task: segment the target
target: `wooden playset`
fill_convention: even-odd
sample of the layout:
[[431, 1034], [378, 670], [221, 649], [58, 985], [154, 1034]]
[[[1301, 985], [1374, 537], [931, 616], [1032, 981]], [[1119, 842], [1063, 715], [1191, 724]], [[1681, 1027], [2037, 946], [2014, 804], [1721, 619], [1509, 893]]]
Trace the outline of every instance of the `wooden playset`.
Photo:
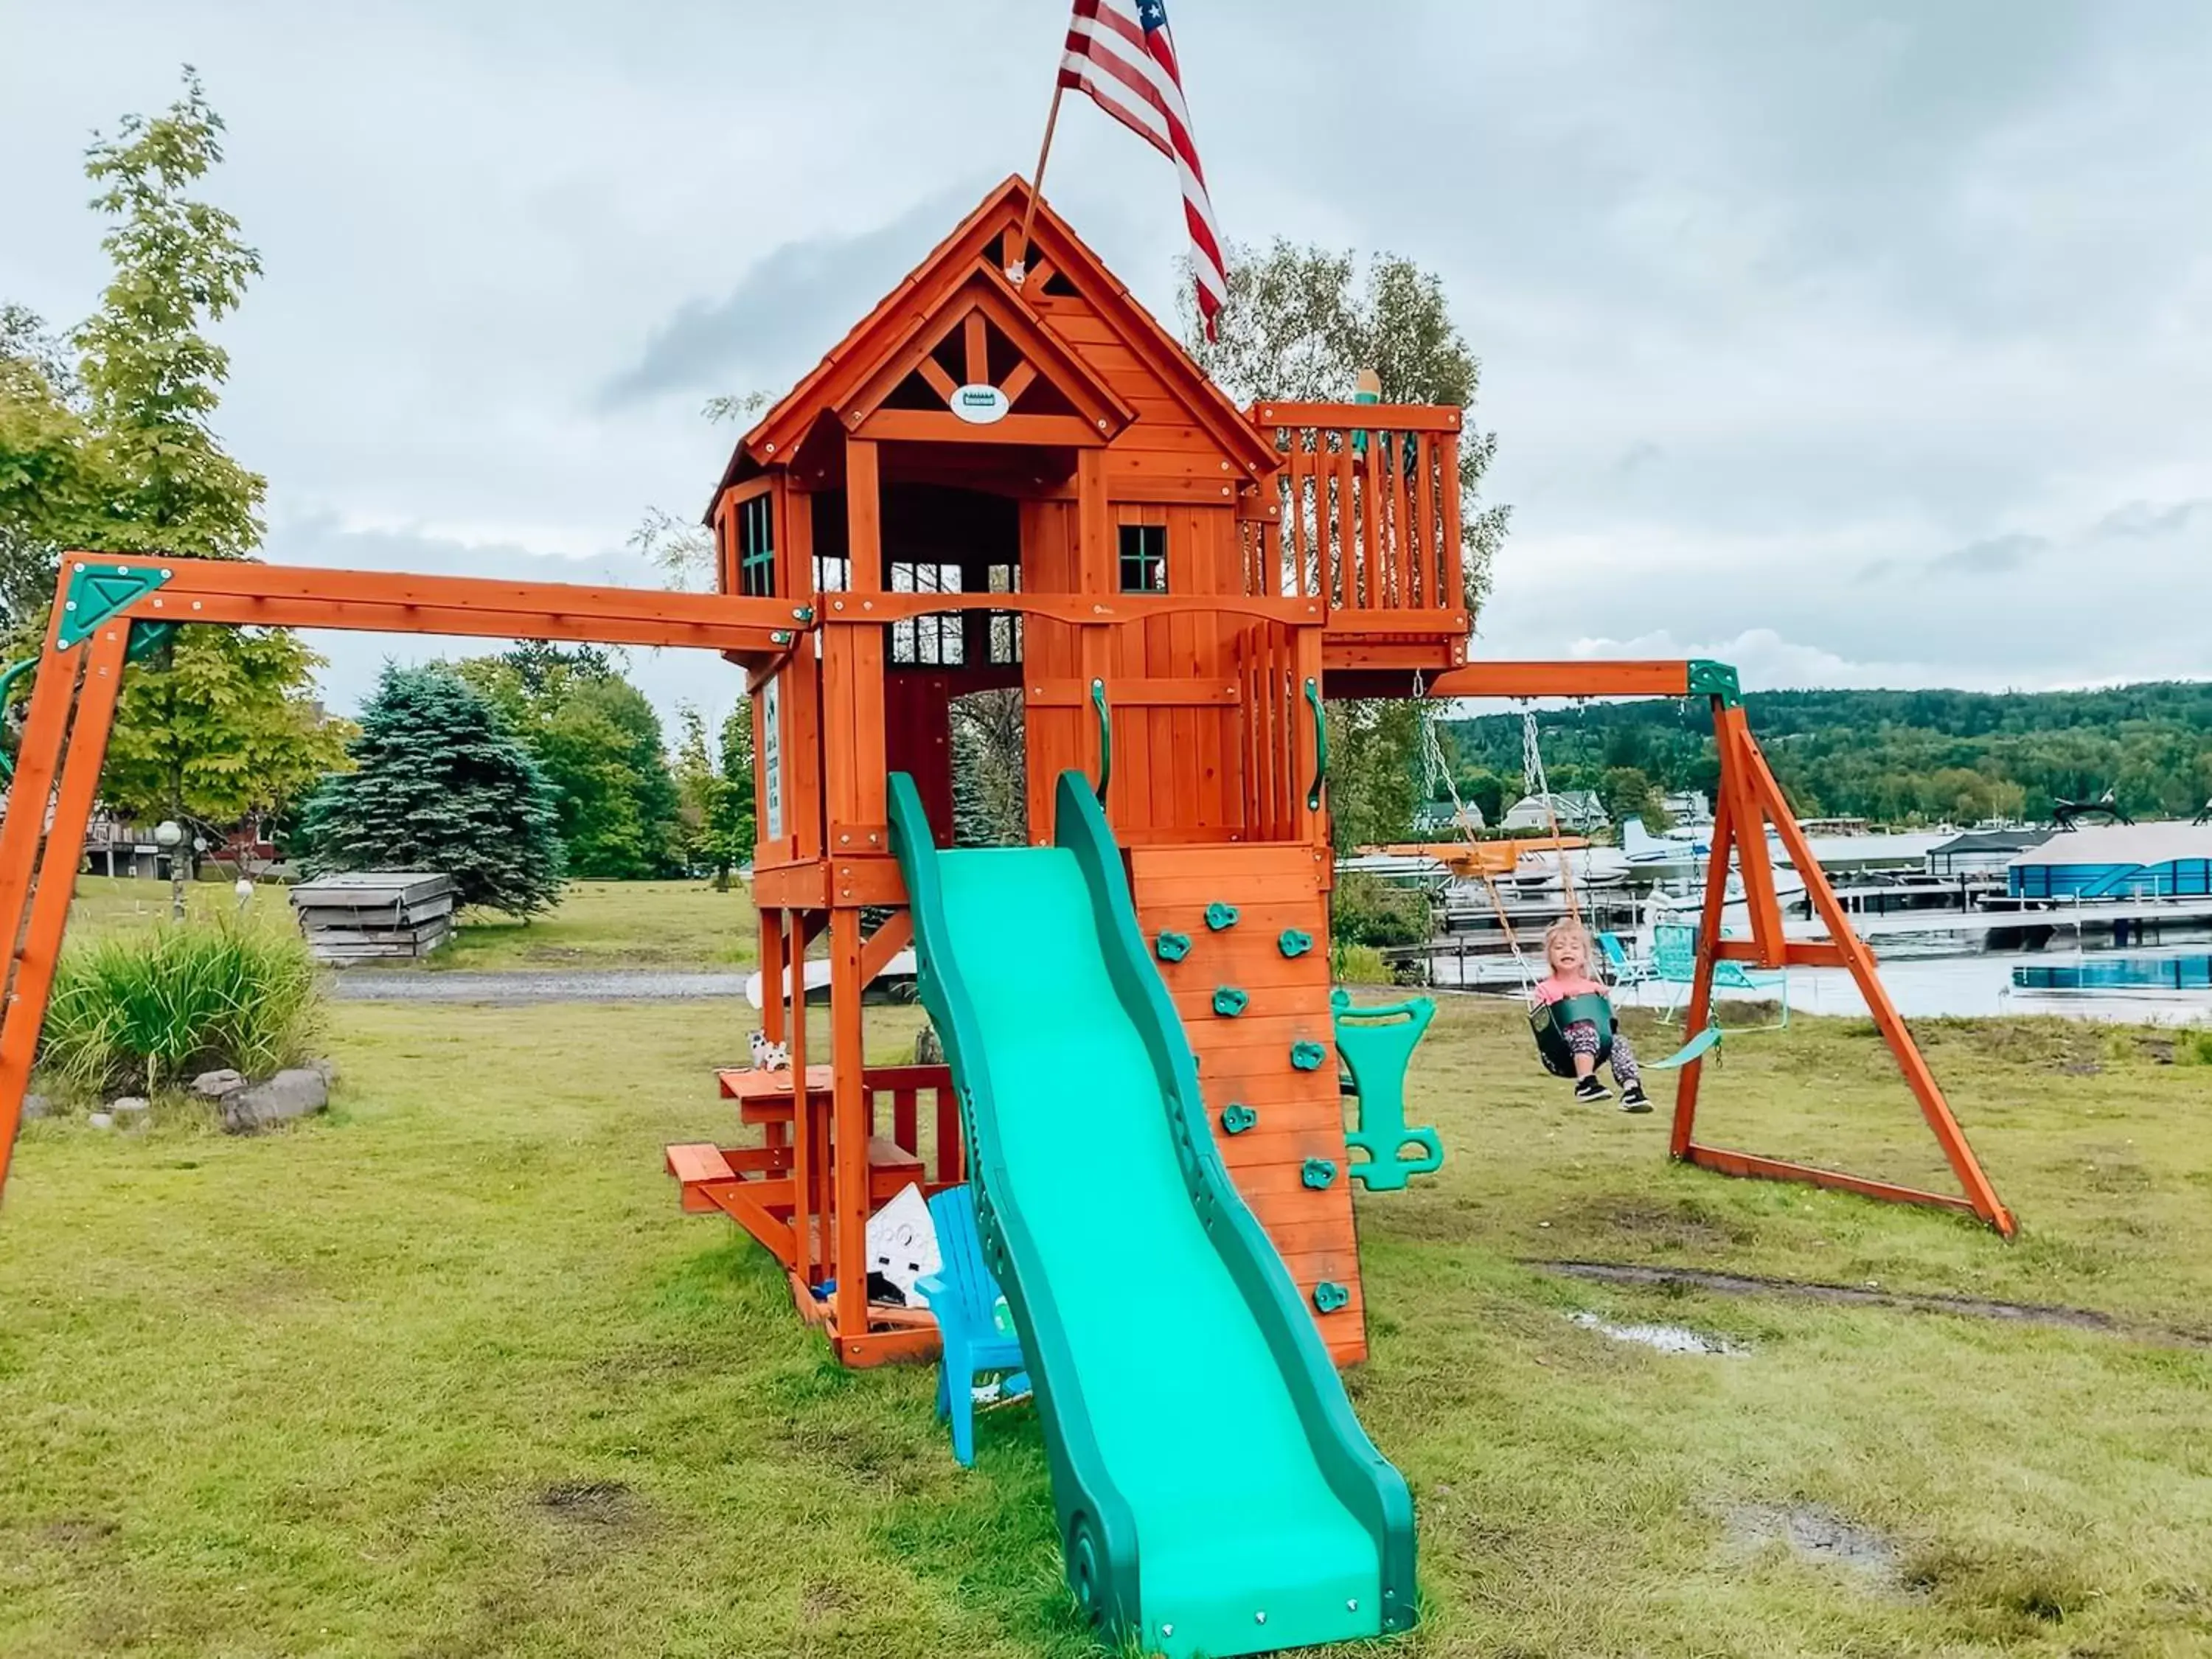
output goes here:
[[[665, 1154], [686, 1209], [729, 1215], [786, 1269], [800, 1311], [852, 1365], [926, 1356], [938, 1337], [927, 1312], [871, 1302], [865, 1234], [871, 1212], [909, 1183], [941, 1193], [969, 1177], [986, 1044], [1050, 1036], [1054, 987], [1036, 984], [1028, 1029], [980, 1014], [951, 1066], [868, 1064], [863, 992], [899, 951], [916, 944], [933, 1013], [982, 1006], [1006, 987], [979, 987], [966, 854], [943, 854], [942, 881], [952, 897], [925, 937], [910, 907], [909, 878], [940, 880], [936, 849], [952, 842], [951, 706], [957, 697], [1018, 692], [1023, 705], [1030, 841], [1083, 863], [1099, 920], [1099, 948], [1155, 1052], [1162, 1039], [1122, 946], [1140, 937], [1152, 983], [1169, 1000], [1204, 1099], [1199, 1139], [1177, 1153], [1209, 1230], [1249, 1211], [1297, 1294], [1298, 1334], [1266, 1328], [1340, 1498], [1372, 1510], [1386, 1583], [1382, 1629], [1410, 1621], [1411, 1534], [1327, 1385], [1302, 1370], [1307, 1349], [1358, 1361], [1367, 1349], [1335, 1042], [1328, 939], [1332, 881], [1325, 700], [1342, 697], [1659, 696], [1702, 698], [1712, 708], [1721, 780], [1688, 1030], [1711, 1024], [1712, 964], [1838, 965], [1850, 970], [1961, 1188], [1925, 1192], [1699, 1141], [1701, 1057], [1679, 1071], [1671, 1151], [1701, 1166], [1963, 1210], [2008, 1234], [2010, 1218], [1895, 1012], [1743, 718], [1733, 671], [1707, 661], [1468, 662], [1471, 618], [1462, 580], [1457, 408], [1261, 403], [1239, 410], [1047, 205], [1020, 240], [1028, 189], [1016, 179], [997, 188], [739, 441], [712, 498], [720, 591], [708, 595], [79, 553], [65, 561], [0, 839], [0, 933], [10, 941], [8, 997], [0, 1019], [0, 1181], [5, 1178], [122, 675], [170, 629], [194, 623], [301, 626], [639, 644], [718, 651], [746, 674], [757, 737], [759, 851], [754, 877], [769, 1040], [788, 1045], [789, 1072], [724, 1073], [745, 1144], [672, 1146]], [[1115, 1553], [1112, 1516], [1066, 1515], [1072, 1578], [1096, 1547], [1091, 1594], [1102, 1615], [1159, 1638]], [[1803, 877], [1827, 938], [1787, 933], [1776, 894], [1768, 830]], [[810, 949], [828, 952], [826, 1045], [803, 1017]], [[1050, 1322], [1018, 1255], [994, 1263], [1028, 1320]], [[979, 1206], [994, 1249], [1006, 1243], [1009, 1199], [978, 1174]], [[1052, 1431], [1056, 1470], [1085, 1492], [1081, 1434]], [[1072, 1372], [1040, 1368], [1039, 1399], [1065, 1419]], [[1748, 905], [1747, 937], [1723, 935], [1730, 868]], [[1274, 1279], [1222, 1245], [1251, 1295], [1276, 1297]], [[1079, 1127], [1086, 1107], [1081, 1066], [1065, 1079], [1065, 1113]], [[1017, 969], [1027, 946], [1021, 917], [1006, 918], [1003, 949]], [[1059, 866], [1024, 865], [1042, 908]]]
[[[1680, 1075], [1673, 1154], [1724, 1172], [1784, 1176], [1966, 1210], [2006, 1233], [2012, 1226], [1849, 924], [1745, 723], [1731, 672], [1692, 661], [1470, 662], [1458, 534], [1458, 409], [1345, 404], [1231, 405], [1046, 203], [1038, 206], [1024, 287], [1003, 274], [1027, 191], [1012, 179], [994, 191], [738, 443], [711, 505], [721, 592], [700, 594], [80, 553], [66, 562], [20, 746], [10, 806], [0, 830], [0, 933], [14, 942], [0, 1050], [0, 1175], [11, 1149], [122, 673], [168, 629], [190, 623], [268, 625], [687, 647], [718, 651], [748, 673], [759, 764], [756, 897], [768, 984], [826, 933], [831, 962], [829, 1054], [811, 1055], [787, 995], [769, 1000], [768, 1033], [791, 1046], [796, 1079], [723, 1078], [762, 1139], [749, 1149], [671, 1150], [689, 1205], [732, 1212], [789, 1267], [800, 1301], [854, 1364], [927, 1351], [927, 1323], [882, 1320], [852, 1273], [824, 1304], [813, 1291], [859, 1256], [871, 1193], [919, 1175], [929, 1191], [961, 1178], [950, 1076], [941, 1068], [865, 1065], [861, 990], [911, 936], [888, 838], [887, 775], [911, 774], [939, 836], [951, 837], [950, 701], [980, 690], [1018, 689], [1024, 701], [1030, 826], [1045, 839], [1053, 781], [1066, 769], [1101, 776], [1147, 931], [1193, 940], [1188, 955], [1161, 960], [1212, 1091], [1234, 1089], [1268, 1126], [1224, 1141], [1242, 1188], [1303, 1283], [1358, 1278], [1348, 1189], [1302, 1184], [1308, 1156], [1344, 1159], [1334, 1063], [1299, 1072], [1286, 1060], [1293, 1042], [1328, 1042], [1325, 697], [1700, 696], [1712, 704], [1723, 779], [1710, 864], [1740, 866], [1751, 935], [1721, 937], [1722, 878], [1708, 882], [1699, 958], [1850, 968], [1962, 1186], [1961, 1195], [1924, 1193], [1707, 1146], [1694, 1138], [1699, 1068]], [[1828, 940], [1785, 936], [1764, 830], [1770, 824], [1806, 878]], [[1358, 1296], [1328, 1322], [1332, 1352], [1358, 1358], [1364, 1324]], [[1710, 986], [1692, 993], [1689, 1029], [1710, 1023]], [[1233, 1018], [1213, 1009], [1224, 986], [1249, 999]], [[1233, 927], [1209, 927], [1208, 906], [1234, 908]], [[893, 913], [864, 936], [864, 907]], [[1313, 947], [1284, 955], [1286, 932]]]

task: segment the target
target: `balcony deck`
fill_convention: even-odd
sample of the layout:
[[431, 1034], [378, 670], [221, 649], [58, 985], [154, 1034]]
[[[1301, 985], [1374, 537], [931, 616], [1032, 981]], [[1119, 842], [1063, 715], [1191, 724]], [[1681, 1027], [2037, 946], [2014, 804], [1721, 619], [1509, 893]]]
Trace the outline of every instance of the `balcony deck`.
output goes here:
[[1462, 412], [1456, 408], [1410, 404], [1262, 402], [1248, 411], [1255, 426], [1271, 439], [1284, 465], [1243, 521], [1247, 592], [1261, 597], [1321, 599], [1329, 606], [1322, 654], [1332, 693], [1405, 694], [1413, 675], [1438, 673], [1463, 663], [1474, 618], [1464, 590], [1458, 454]]

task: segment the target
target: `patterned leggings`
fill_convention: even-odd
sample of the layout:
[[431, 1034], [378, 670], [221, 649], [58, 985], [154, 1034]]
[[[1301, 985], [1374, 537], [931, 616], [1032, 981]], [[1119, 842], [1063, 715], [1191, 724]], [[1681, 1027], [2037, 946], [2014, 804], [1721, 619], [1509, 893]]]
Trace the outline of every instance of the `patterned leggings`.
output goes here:
[[[1608, 1058], [1616, 1081], [1622, 1088], [1633, 1088], [1639, 1085], [1640, 1074], [1632, 1050], [1625, 1035], [1615, 1029]], [[1577, 1021], [1565, 1027], [1564, 1036], [1571, 1053], [1596, 1058], [1600, 1053], [1596, 1026], [1590, 1021]]]

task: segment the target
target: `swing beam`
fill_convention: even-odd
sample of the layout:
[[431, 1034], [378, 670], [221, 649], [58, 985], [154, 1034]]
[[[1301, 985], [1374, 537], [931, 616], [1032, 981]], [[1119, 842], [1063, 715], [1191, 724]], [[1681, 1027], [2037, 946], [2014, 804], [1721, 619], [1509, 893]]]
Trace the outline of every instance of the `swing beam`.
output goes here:
[[[1701, 1142], [1696, 1137], [1696, 1117], [1705, 1062], [1702, 1054], [1687, 1057], [1680, 1066], [1669, 1152], [1678, 1160], [1729, 1175], [1801, 1182], [1887, 1200], [1932, 1206], [1972, 1214], [2006, 1238], [2014, 1235], [2016, 1221], [2000, 1200], [1906, 1024], [1881, 984], [1873, 950], [1856, 934], [1748, 726], [1734, 668], [1706, 659], [1610, 661], [1607, 662], [1481, 662], [1449, 670], [1428, 682], [1430, 697], [1705, 696], [1712, 709], [1720, 780], [1686, 1030], [1703, 1033], [1711, 1024], [1715, 965], [1728, 959], [1771, 969], [1802, 966], [1843, 967], [1850, 972], [1959, 1185], [1957, 1194], [1935, 1192]], [[1771, 824], [1797, 872], [1829, 937], [1816, 941], [1787, 938], [1765, 833]], [[1738, 866], [1751, 925], [1748, 939], [1721, 937], [1731, 855]]]

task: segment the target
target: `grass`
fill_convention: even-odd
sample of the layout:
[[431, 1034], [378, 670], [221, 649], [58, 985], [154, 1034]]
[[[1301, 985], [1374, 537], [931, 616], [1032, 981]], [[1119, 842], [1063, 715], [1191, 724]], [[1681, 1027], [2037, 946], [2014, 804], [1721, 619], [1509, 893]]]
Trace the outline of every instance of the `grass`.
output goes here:
[[646, 968], [674, 969], [752, 966], [757, 963], [757, 919], [747, 889], [738, 883], [720, 894], [705, 880], [634, 883], [577, 882], [569, 884], [556, 911], [525, 923], [491, 912], [465, 911], [455, 939], [429, 961], [433, 969], [506, 969]]
[[[11, 1655], [1072, 1655], [1091, 1651], [1060, 1590], [1042, 1443], [1025, 1407], [987, 1416], [975, 1471], [958, 1470], [931, 1417], [927, 1370], [840, 1371], [800, 1328], [767, 1261], [718, 1218], [680, 1216], [659, 1163], [662, 1143], [728, 1133], [707, 1073], [743, 1049], [737, 1024], [686, 1006], [460, 1008], [344, 1005], [333, 1011], [338, 1099], [329, 1118], [254, 1141], [229, 1141], [182, 1117], [125, 1138], [60, 1121], [27, 1125], [0, 1230], [0, 1650]], [[2206, 1070], [2160, 1062], [2171, 1039], [2029, 1021], [1931, 1025], [1931, 1055], [2025, 1230], [2009, 1246], [1957, 1218], [1668, 1166], [1663, 1121], [1577, 1107], [1539, 1070], [1511, 1009], [1450, 1003], [1415, 1064], [1412, 1113], [1443, 1130], [1449, 1158], [1437, 1178], [1358, 1201], [1375, 1356], [1350, 1379], [1364, 1423], [1413, 1482], [1420, 1514], [1425, 1624], [1388, 1652], [1406, 1655], [2185, 1655], [2212, 1645], [2212, 1353], [2162, 1332], [2212, 1335], [2212, 1155]], [[1734, 1044], [1708, 1091], [1712, 1136], [1905, 1178], [1936, 1179], [1934, 1158], [1869, 1027], [1807, 1018]], [[2122, 1336], [1872, 1308], [1588, 1285], [1528, 1264], [1582, 1256], [2093, 1306], [2142, 1327]], [[1882, 1583], [1729, 1542], [1728, 1512], [1743, 1504], [1813, 1505], [1881, 1533], [1899, 1552], [1898, 1579]], [[1682, 1322], [1745, 1345], [1744, 1358], [1668, 1358], [1570, 1323], [1578, 1312]], [[915, 1016], [885, 1009], [874, 1047], [897, 1053]]]
[[[757, 963], [757, 919], [743, 884], [718, 894], [706, 880], [633, 883], [574, 882], [568, 885], [556, 910], [526, 923], [491, 912], [465, 910], [455, 938], [422, 966], [427, 969], [544, 970], [626, 968], [673, 969], [749, 967]], [[169, 889], [165, 882], [81, 876], [71, 915], [72, 931], [106, 933], [151, 927], [168, 915]], [[232, 915], [238, 906], [228, 883], [196, 883], [187, 886], [187, 914], [196, 918]], [[256, 890], [248, 913], [289, 923], [289, 906], [283, 888], [266, 883]]]

